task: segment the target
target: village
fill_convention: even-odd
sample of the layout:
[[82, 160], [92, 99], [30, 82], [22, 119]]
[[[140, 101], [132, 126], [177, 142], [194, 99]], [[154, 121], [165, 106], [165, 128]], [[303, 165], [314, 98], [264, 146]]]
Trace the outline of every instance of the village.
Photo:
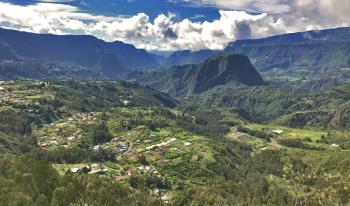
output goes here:
[[[184, 133], [176, 134], [164, 128], [159, 131], [143, 131], [144, 127], [140, 127], [130, 131], [120, 132], [109, 141], [104, 143], [94, 145], [91, 149], [96, 152], [106, 150], [110, 151], [114, 153], [116, 162], [105, 162], [101, 163], [89, 162], [77, 164], [67, 164], [61, 169], [67, 171], [67, 169], [73, 173], [80, 173], [106, 175], [113, 175], [116, 181], [124, 182], [134, 175], [150, 175], [164, 180], [164, 178], [159, 169], [184, 155], [191, 153], [196, 153], [197, 148], [204, 146], [199, 144], [204, 138]], [[62, 147], [67, 149], [77, 147], [89, 134], [81, 128], [95, 123], [100, 119], [102, 113], [94, 112], [90, 113], [77, 113], [70, 117], [56, 121], [34, 132], [34, 135], [37, 136], [38, 146], [44, 149], [48, 150]], [[140, 156], [145, 156], [145, 163], [138, 160]], [[128, 120], [121, 120], [122, 126]], [[191, 160], [195, 161], [199, 158]]]
[[22, 105], [29, 106], [33, 109], [27, 109], [26, 112], [38, 112], [34, 108], [40, 107], [41, 102], [49, 99], [53, 99], [53, 96], [46, 91], [42, 89], [37, 89], [36, 87], [44, 88], [44, 87], [48, 86], [48, 83], [43, 81], [30, 82], [22, 81], [20, 83], [15, 81], [0, 81], [0, 100], [2, 104], [7, 105], [5, 104], [14, 105]]
[[39, 131], [34, 134], [37, 136], [38, 146], [46, 148], [53, 146], [62, 146], [66, 148], [73, 146], [80, 140], [85, 136], [84, 132], [81, 128], [83, 124], [87, 124], [95, 122], [97, 119], [99, 114], [94, 112], [90, 113], [80, 113], [76, 114], [71, 117], [61, 120], [57, 121], [45, 126]]
[[0, 81], [0, 100], [2, 101], [7, 100], [11, 98], [15, 98], [16, 97], [14, 93], [10, 92], [8, 87], [10, 86], [8, 85], [13, 85], [14, 83], [14, 81]]

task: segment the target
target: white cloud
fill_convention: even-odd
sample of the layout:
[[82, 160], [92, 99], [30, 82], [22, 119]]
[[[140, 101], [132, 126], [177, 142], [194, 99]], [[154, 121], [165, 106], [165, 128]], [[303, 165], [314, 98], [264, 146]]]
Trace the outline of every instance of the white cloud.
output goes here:
[[[220, 17], [213, 21], [196, 22], [195, 19], [184, 19], [180, 21], [175, 21], [175, 14], [161, 14], [152, 21], [147, 14], [143, 13], [128, 17], [117, 16], [113, 17], [94, 15], [81, 11], [76, 7], [64, 4], [50, 3], [41, 3], [23, 6], [0, 2], [0, 25], [11, 28], [40, 33], [64, 34], [68, 33], [79, 34], [91, 34], [108, 41], [118, 40], [133, 44], [137, 47], [149, 50], [163, 50], [161, 51], [184, 49], [196, 50], [205, 49], [223, 49], [229, 42], [243, 38], [257, 38], [277, 34], [315, 29], [321, 29], [349, 25], [349, 2], [338, 0], [294, 0], [290, 1], [284, 0], [245, 0], [230, 1], [220, 0], [211, 1], [203, 0], [199, 2], [203, 2], [220, 5], [227, 9], [233, 7], [242, 9], [250, 7], [261, 13], [253, 15], [245, 11], [219, 10]], [[274, 6], [270, 7], [262, 2], [268, 2]], [[268, 12], [275, 9], [285, 12]]]
[[251, 12], [258, 12], [279, 13], [283, 13], [287, 12], [291, 10], [291, 6], [288, 4], [289, 0], [168, 0], [168, 2], [173, 3], [184, 3], [192, 6], [199, 7], [216, 7], [222, 9], [226, 9], [243, 10]]
[[305, 12], [313, 12], [310, 14], [318, 14], [324, 17], [329, 15], [334, 17], [349, 21], [350, 13], [350, 1], [346, 0], [168, 0], [168, 2], [175, 3], [187, 4], [191, 6], [202, 7], [214, 7], [227, 10], [242, 10], [250, 12], [256, 12], [274, 14], [299, 13], [303, 13], [304, 16], [309, 14]]
[[56, 3], [65, 3], [77, 1], [75, 0], [36, 0], [39, 2]]

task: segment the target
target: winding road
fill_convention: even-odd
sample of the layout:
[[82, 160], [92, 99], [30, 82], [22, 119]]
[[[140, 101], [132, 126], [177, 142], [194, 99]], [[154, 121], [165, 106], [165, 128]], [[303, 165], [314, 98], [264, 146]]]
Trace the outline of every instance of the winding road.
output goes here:
[[129, 146], [127, 150], [123, 153], [118, 156], [117, 159], [118, 160], [120, 160], [123, 156], [131, 151], [133, 147], [133, 145], [132, 141], [131, 141], [127, 139], [125, 140], [128, 142]]

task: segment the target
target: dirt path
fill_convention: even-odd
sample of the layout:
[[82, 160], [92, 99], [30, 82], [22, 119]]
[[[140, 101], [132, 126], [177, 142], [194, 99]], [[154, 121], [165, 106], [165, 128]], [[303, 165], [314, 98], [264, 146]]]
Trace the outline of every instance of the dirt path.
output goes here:
[[275, 139], [271, 139], [270, 143], [266, 146], [260, 149], [260, 150], [273, 149], [278, 149], [282, 148], [282, 144], [281, 146]]
[[133, 145], [132, 141], [131, 141], [127, 139], [125, 140], [128, 142], [129, 146], [127, 150], [128, 151], [126, 151], [118, 156], [117, 159], [118, 160], [119, 160], [125, 155], [131, 151], [133, 147]]
[[274, 148], [280, 148], [283, 146], [279, 144], [275, 139], [271, 139], [270, 146], [272, 146]]

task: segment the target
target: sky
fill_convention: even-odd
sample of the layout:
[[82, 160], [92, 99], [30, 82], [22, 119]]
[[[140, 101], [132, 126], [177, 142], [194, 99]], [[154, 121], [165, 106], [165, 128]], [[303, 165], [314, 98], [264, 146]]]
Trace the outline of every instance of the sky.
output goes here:
[[217, 50], [222, 49], [229, 43], [239, 39], [260, 38], [279, 34], [311, 30], [317, 30], [350, 26], [350, 0], [344, 0], [0, 0], [0, 27], [37, 33], [68, 34], [82, 34], [93, 35], [106, 41], [121, 41], [132, 44], [139, 48], [145, 49], [149, 51], [165, 51], [213, 49]]

